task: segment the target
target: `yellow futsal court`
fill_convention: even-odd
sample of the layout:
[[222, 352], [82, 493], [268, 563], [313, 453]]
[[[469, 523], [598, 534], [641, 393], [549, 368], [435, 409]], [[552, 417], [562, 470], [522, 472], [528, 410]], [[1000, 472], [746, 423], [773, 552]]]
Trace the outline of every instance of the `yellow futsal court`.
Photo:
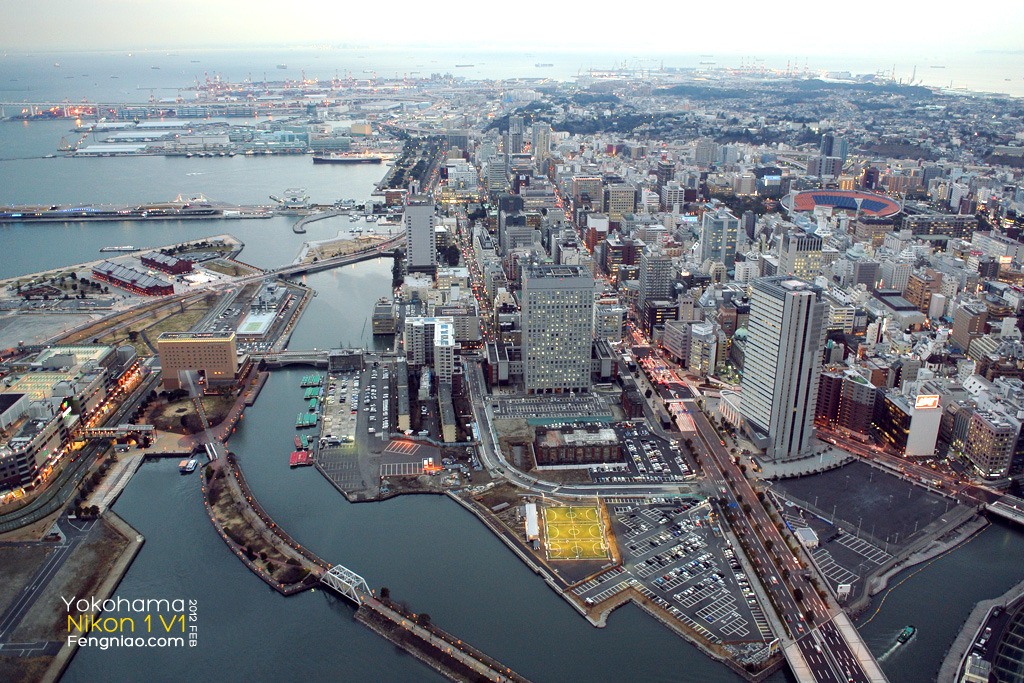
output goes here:
[[605, 539], [599, 508], [573, 506], [569, 507], [544, 507], [544, 516], [547, 556], [549, 560], [592, 559], [603, 559], [608, 557], [608, 547]]

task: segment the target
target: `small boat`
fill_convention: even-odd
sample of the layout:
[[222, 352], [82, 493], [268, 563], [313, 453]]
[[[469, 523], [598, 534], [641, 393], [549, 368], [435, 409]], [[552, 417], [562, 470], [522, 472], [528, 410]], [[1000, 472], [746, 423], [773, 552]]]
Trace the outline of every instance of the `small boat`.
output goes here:
[[180, 473], [185, 474], [191, 473], [195, 470], [198, 465], [198, 460], [194, 458], [187, 460], [182, 460], [179, 464], [179, 469]]
[[281, 63], [282, 64], [277, 64], [276, 67], [278, 69], [284, 70], [288, 69], [287, 64]]
[[916, 632], [916, 628], [911, 625], [904, 628], [897, 638], [897, 644], [904, 644], [912, 638]]

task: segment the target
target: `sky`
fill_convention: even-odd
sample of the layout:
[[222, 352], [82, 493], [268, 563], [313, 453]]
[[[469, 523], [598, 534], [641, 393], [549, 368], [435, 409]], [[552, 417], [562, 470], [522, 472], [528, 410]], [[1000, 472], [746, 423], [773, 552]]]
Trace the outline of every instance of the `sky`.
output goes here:
[[975, 0], [967, 7], [910, 2], [854, 3], [816, 0], [703, 2], [690, 0], [661, 0], [639, 4], [605, 0], [422, 1], [270, 0], [0, 0], [0, 51], [58, 51], [321, 45], [399, 46], [632, 51], [667, 54], [676, 53], [823, 55], [862, 55], [869, 53], [897, 56], [912, 54], [937, 58], [986, 50], [1021, 51], [1024, 19], [1017, 0]]

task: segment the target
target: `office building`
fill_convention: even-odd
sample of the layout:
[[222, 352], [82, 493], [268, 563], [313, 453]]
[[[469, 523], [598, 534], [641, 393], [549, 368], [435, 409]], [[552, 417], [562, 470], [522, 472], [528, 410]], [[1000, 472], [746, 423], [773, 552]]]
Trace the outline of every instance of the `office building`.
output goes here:
[[[661, 193], [663, 189], [673, 178], [675, 170], [675, 162], [664, 159], [659, 159], [656, 163], [654, 170], [654, 174], [656, 177], [656, 191]], [[676, 187], [678, 188], [678, 183]]]
[[848, 155], [848, 142], [845, 138], [829, 133], [822, 134], [822, 136], [819, 148], [820, 155], [826, 157], [836, 157], [840, 159], [841, 163], [845, 163]]
[[690, 348], [688, 360], [688, 367], [689, 371], [701, 378], [715, 374], [716, 368], [719, 361], [718, 355], [719, 339], [718, 330], [715, 324], [711, 322], [690, 323]]
[[794, 276], [798, 278], [810, 280], [820, 274], [823, 256], [822, 252], [823, 240], [817, 235], [799, 230], [789, 230], [779, 236], [779, 261], [778, 274]]
[[943, 411], [938, 402], [938, 397], [923, 396], [911, 398], [890, 390], [884, 397], [879, 399], [875, 420], [876, 429], [881, 440], [901, 454], [910, 457], [933, 457]]
[[965, 352], [969, 350], [971, 341], [984, 334], [987, 320], [987, 310], [984, 304], [979, 302], [971, 302], [960, 306], [954, 314], [953, 328], [950, 337], [953, 343]]
[[505, 151], [506, 154], [520, 154], [523, 152], [524, 138], [524, 120], [522, 116], [510, 116], [508, 124], [507, 145]]
[[551, 134], [551, 127], [547, 123], [535, 122], [532, 127], [532, 152], [537, 168], [542, 169], [545, 161], [550, 156]]
[[997, 412], [977, 411], [972, 415], [966, 439], [965, 454], [974, 467], [978, 475], [987, 479], [998, 479], [1006, 477], [1009, 472], [1010, 463], [1017, 444], [1019, 425]]
[[589, 390], [591, 383], [590, 375], [595, 278], [581, 265], [531, 265], [524, 267], [521, 299], [522, 351], [525, 389], [529, 393], [551, 393]]
[[616, 300], [614, 301], [597, 301], [594, 306], [594, 340], [605, 340], [611, 343], [618, 343], [622, 341], [627, 313], [627, 308]]
[[[903, 292], [907, 289], [912, 271], [912, 267], [909, 263], [890, 261], [885, 261], [880, 264], [880, 288], [883, 289]], [[903, 298], [907, 298], [905, 294]]]
[[798, 456], [808, 450], [813, 434], [813, 420], [816, 404], [822, 351], [824, 346], [827, 308], [818, 288], [808, 282], [783, 276], [753, 280], [748, 327], [749, 336], [745, 347], [742, 410], [745, 426], [756, 444], [765, 449], [768, 459], [781, 460]]
[[403, 226], [406, 232], [406, 266], [408, 272], [434, 272], [437, 264], [436, 241], [435, 230], [439, 224], [433, 201], [425, 197], [411, 197], [403, 215]]
[[645, 311], [648, 303], [656, 300], [663, 301], [670, 301], [674, 299], [674, 271], [672, 259], [657, 248], [647, 246], [641, 254], [639, 280], [640, 284], [639, 309]]
[[735, 260], [739, 223], [739, 219], [727, 210], [722, 209], [715, 211], [704, 212], [702, 219], [701, 240], [701, 262], [710, 261], [724, 263], [727, 269], [733, 268]]
[[604, 192], [605, 203], [604, 209], [610, 221], [618, 226], [622, 221], [624, 215], [636, 213], [638, 194], [636, 187], [626, 183], [617, 183], [608, 186]]

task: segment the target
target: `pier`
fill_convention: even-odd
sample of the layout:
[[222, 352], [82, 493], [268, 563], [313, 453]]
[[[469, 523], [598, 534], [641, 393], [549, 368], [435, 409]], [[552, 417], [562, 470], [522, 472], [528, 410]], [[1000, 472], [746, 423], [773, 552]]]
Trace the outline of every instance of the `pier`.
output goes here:
[[299, 234], [306, 234], [305, 226], [309, 223], [329, 218], [349, 215], [352, 209], [342, 209], [340, 210], [330, 210], [308, 215], [302, 218], [295, 223], [292, 228], [294, 233]]

